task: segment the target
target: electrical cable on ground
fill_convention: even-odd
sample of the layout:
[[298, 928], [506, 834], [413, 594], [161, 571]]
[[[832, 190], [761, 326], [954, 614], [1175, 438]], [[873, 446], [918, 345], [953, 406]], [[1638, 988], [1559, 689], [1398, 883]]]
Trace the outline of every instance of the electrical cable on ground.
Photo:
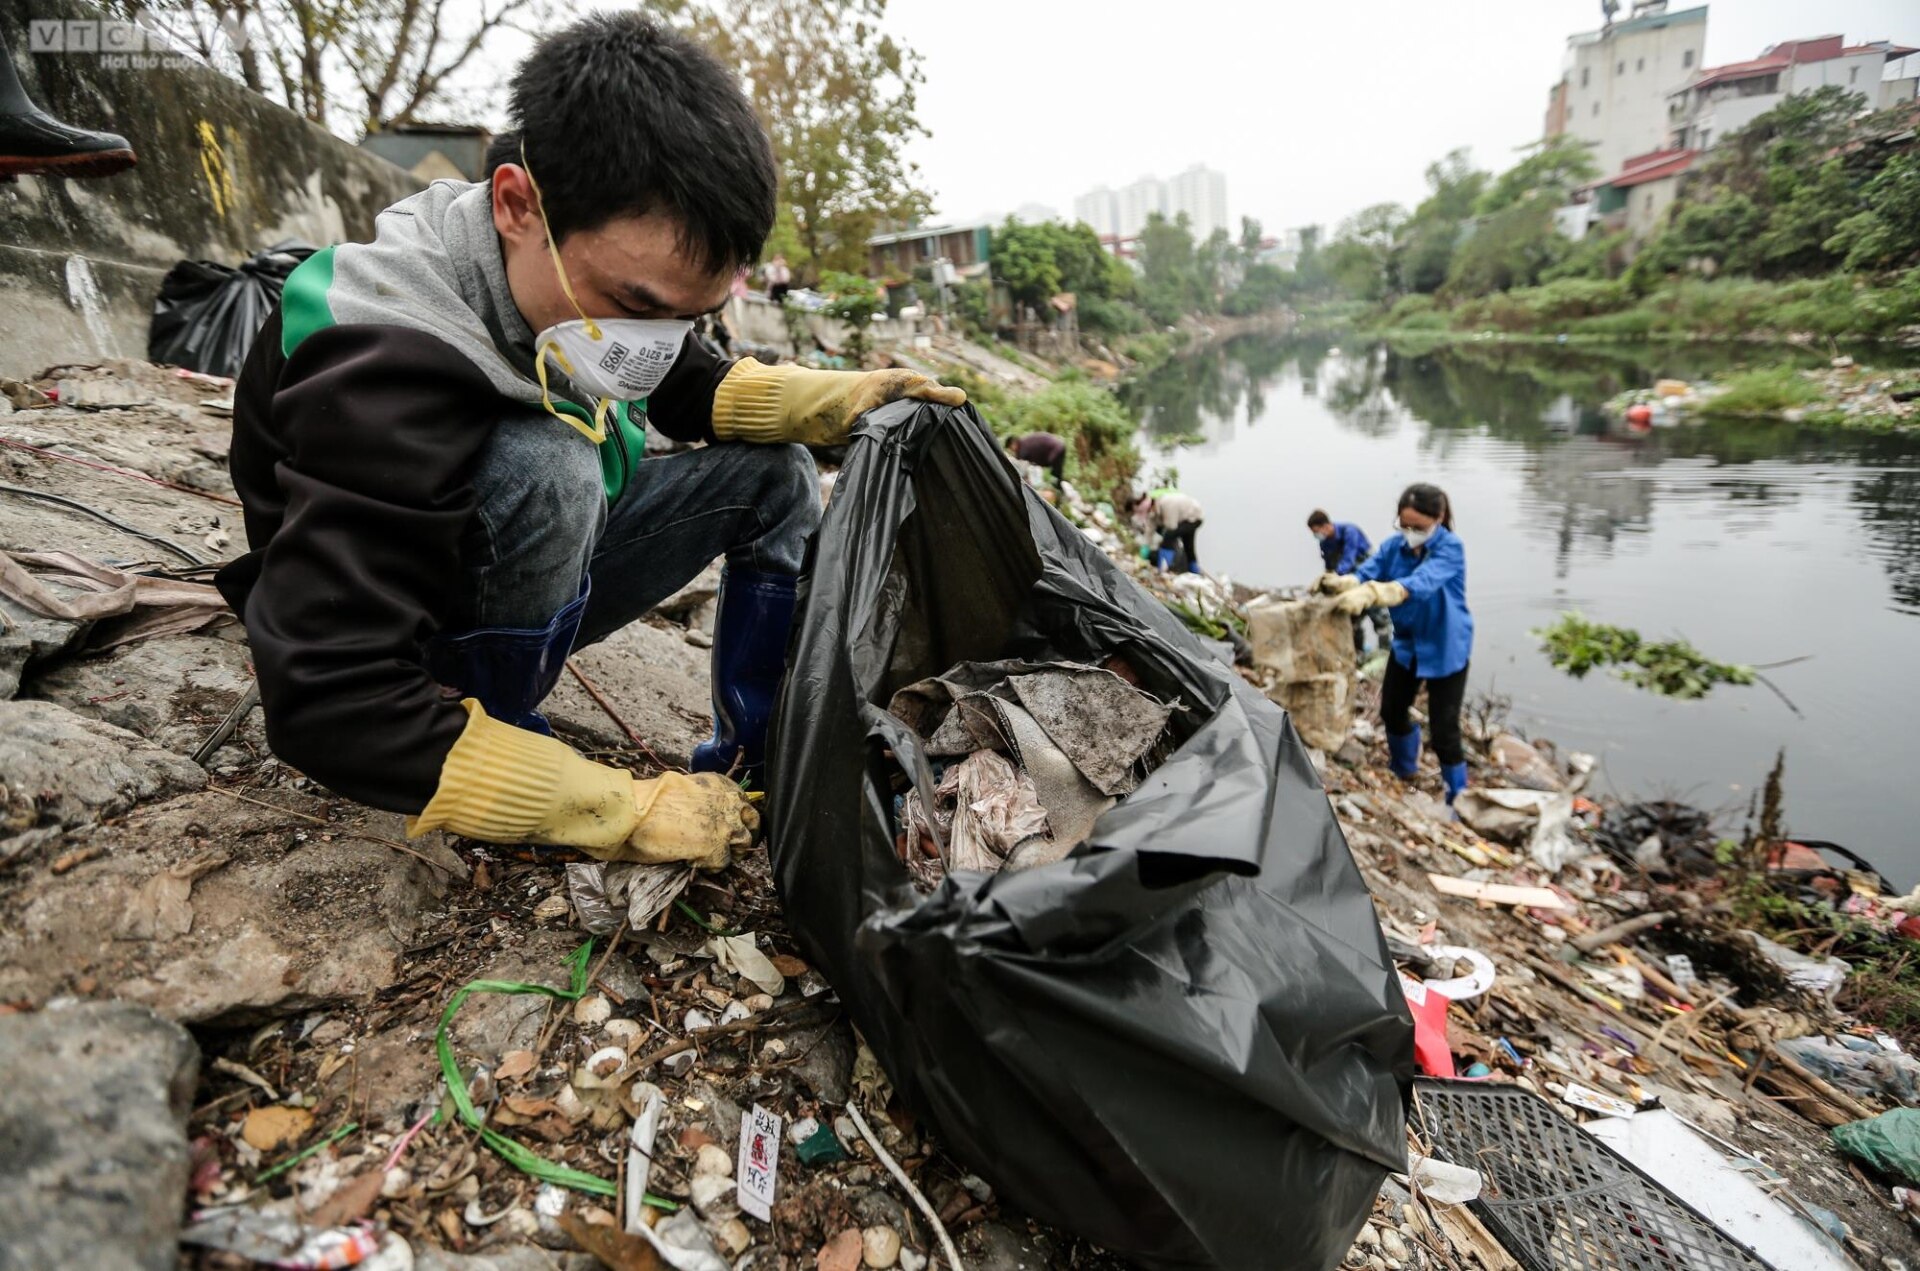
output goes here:
[[208, 564], [204, 559], [167, 538], [141, 529], [77, 500], [43, 491], [0, 483], [0, 491], [48, 502], [92, 516], [122, 531], [176, 553], [195, 566]]
[[906, 1191], [936, 1231], [952, 1271], [965, 1271], [951, 1238], [936, 1212], [924, 1195], [905, 1173], [903, 1169], [881, 1144], [853, 1101], [849, 1100], [845, 1106], [850, 1118], [876, 1156], [894, 1178]]

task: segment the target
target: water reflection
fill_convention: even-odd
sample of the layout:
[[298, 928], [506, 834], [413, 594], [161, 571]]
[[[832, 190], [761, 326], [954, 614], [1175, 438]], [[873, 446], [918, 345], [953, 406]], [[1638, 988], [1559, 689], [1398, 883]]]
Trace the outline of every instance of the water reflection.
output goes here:
[[[1608, 418], [1600, 405], [1619, 392], [1669, 376], [1696, 378], [1752, 365], [1757, 354], [1744, 346], [1623, 344], [1599, 346], [1468, 344], [1429, 348], [1380, 342], [1345, 348], [1328, 339], [1284, 340], [1257, 336], [1235, 339], [1131, 383], [1125, 393], [1151, 442], [1206, 452], [1231, 443], [1240, 428], [1271, 424], [1266, 395], [1286, 384], [1323, 403], [1341, 426], [1365, 438], [1387, 438], [1411, 417], [1424, 427], [1420, 452], [1442, 463], [1458, 451], [1458, 434], [1511, 441], [1525, 449], [1526, 500], [1537, 527], [1556, 541], [1556, 576], [1564, 577], [1576, 541], [1606, 548], [1649, 525], [1660, 468], [1676, 461], [1703, 460], [1720, 469], [1735, 469], [1779, 461], [1794, 465], [1842, 463], [1862, 470], [1851, 490], [1903, 609], [1920, 611], [1920, 478], [1914, 437], [1805, 428], [1779, 421], [1722, 421], [1647, 431]], [[1724, 471], [1701, 485], [1728, 504], [1781, 505], [1801, 498], [1801, 484], [1768, 471]], [[1825, 358], [1816, 351], [1766, 349], [1759, 359], [1817, 365]], [[1877, 364], [1920, 364], [1920, 354], [1878, 348], [1870, 355]]]
[[[1453, 494], [1468, 547], [1476, 621], [1475, 688], [1513, 695], [1520, 725], [1603, 755], [1604, 782], [1624, 792], [1688, 794], [1708, 807], [1743, 802], [1779, 744], [1789, 745], [1789, 811], [1801, 833], [1852, 843], [1897, 877], [1920, 876], [1920, 846], [1907, 831], [1920, 805], [1896, 759], [1917, 694], [1886, 677], [1886, 655], [1920, 633], [1920, 437], [1814, 429], [1779, 422], [1729, 421], [1640, 431], [1606, 417], [1599, 406], [1617, 392], [1668, 376], [1687, 378], [1779, 356], [1740, 347], [1466, 345], [1447, 349], [1256, 338], [1229, 342], [1146, 377], [1128, 390], [1150, 449], [1207, 508], [1208, 563], [1252, 584], [1306, 582], [1319, 567], [1303, 518], [1315, 505], [1359, 522], [1377, 539], [1389, 529], [1394, 494], [1409, 480], [1437, 480]], [[1715, 655], [1755, 663], [1814, 655], [1778, 676], [1804, 713], [1799, 717], [1765, 694], [1724, 693], [1704, 703], [1673, 704], [1598, 678], [1571, 682], [1545, 666], [1529, 630], [1574, 607], [1660, 636], [1683, 635]], [[1890, 365], [1899, 354], [1876, 349], [1869, 360]], [[1825, 354], [1794, 354], [1811, 366]]]

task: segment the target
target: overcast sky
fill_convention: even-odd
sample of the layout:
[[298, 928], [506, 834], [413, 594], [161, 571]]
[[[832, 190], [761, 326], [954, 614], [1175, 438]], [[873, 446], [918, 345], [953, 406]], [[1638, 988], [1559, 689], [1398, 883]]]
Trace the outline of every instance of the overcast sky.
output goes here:
[[[1103, 183], [1117, 188], [1144, 174], [1167, 176], [1199, 161], [1227, 174], [1229, 214], [1257, 216], [1269, 229], [1338, 221], [1359, 208], [1381, 201], [1417, 202], [1425, 164], [1457, 146], [1469, 146], [1478, 165], [1496, 169], [1512, 163], [1515, 148], [1539, 136], [1550, 85], [1558, 78], [1568, 34], [1599, 26], [1599, 0], [1334, 0], [1313, 6], [1293, 0], [1097, 0], [889, 0], [886, 26], [925, 57], [920, 117], [934, 135], [913, 147], [943, 219], [1003, 213], [1033, 201], [1071, 217], [1073, 197]], [[1920, 44], [1920, 2], [1901, 0], [1711, 0], [1705, 58], [1707, 65], [1750, 58], [1780, 40], [1828, 33]]]

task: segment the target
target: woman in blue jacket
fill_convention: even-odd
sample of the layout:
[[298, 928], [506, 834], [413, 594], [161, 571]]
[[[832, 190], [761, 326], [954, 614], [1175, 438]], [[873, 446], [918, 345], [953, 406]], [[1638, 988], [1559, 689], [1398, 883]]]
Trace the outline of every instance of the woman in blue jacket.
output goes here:
[[1466, 570], [1463, 543], [1453, 532], [1450, 502], [1444, 492], [1430, 483], [1409, 485], [1397, 503], [1398, 533], [1386, 538], [1377, 553], [1350, 576], [1324, 575], [1321, 589], [1339, 593], [1338, 608], [1351, 617], [1379, 604], [1393, 608], [1393, 642], [1382, 690], [1381, 718], [1386, 730], [1391, 770], [1405, 779], [1416, 773], [1421, 743], [1420, 729], [1411, 723], [1409, 713], [1422, 682], [1426, 685], [1433, 743], [1450, 804], [1468, 782], [1460, 722], [1472, 645], [1473, 621], [1466, 603]]

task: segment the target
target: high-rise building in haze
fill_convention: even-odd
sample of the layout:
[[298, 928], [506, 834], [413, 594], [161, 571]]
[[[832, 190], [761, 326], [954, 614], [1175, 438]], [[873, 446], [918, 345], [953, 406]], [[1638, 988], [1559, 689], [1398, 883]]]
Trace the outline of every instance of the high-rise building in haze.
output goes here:
[[1109, 187], [1102, 185], [1076, 198], [1074, 204], [1074, 214], [1077, 221], [1089, 224], [1100, 237], [1119, 237], [1117, 196]]
[[1103, 185], [1076, 198], [1074, 205], [1075, 218], [1092, 226], [1103, 239], [1128, 239], [1137, 237], [1151, 215], [1158, 214], [1171, 219], [1185, 212], [1196, 239], [1203, 239], [1219, 228], [1228, 228], [1225, 175], [1197, 164], [1169, 180], [1146, 175], [1117, 191]]
[[1194, 238], [1198, 241], [1206, 239], [1217, 229], [1229, 229], [1226, 198], [1226, 183], [1224, 174], [1197, 164], [1167, 181], [1166, 213], [1171, 219], [1183, 213], [1188, 217]]

